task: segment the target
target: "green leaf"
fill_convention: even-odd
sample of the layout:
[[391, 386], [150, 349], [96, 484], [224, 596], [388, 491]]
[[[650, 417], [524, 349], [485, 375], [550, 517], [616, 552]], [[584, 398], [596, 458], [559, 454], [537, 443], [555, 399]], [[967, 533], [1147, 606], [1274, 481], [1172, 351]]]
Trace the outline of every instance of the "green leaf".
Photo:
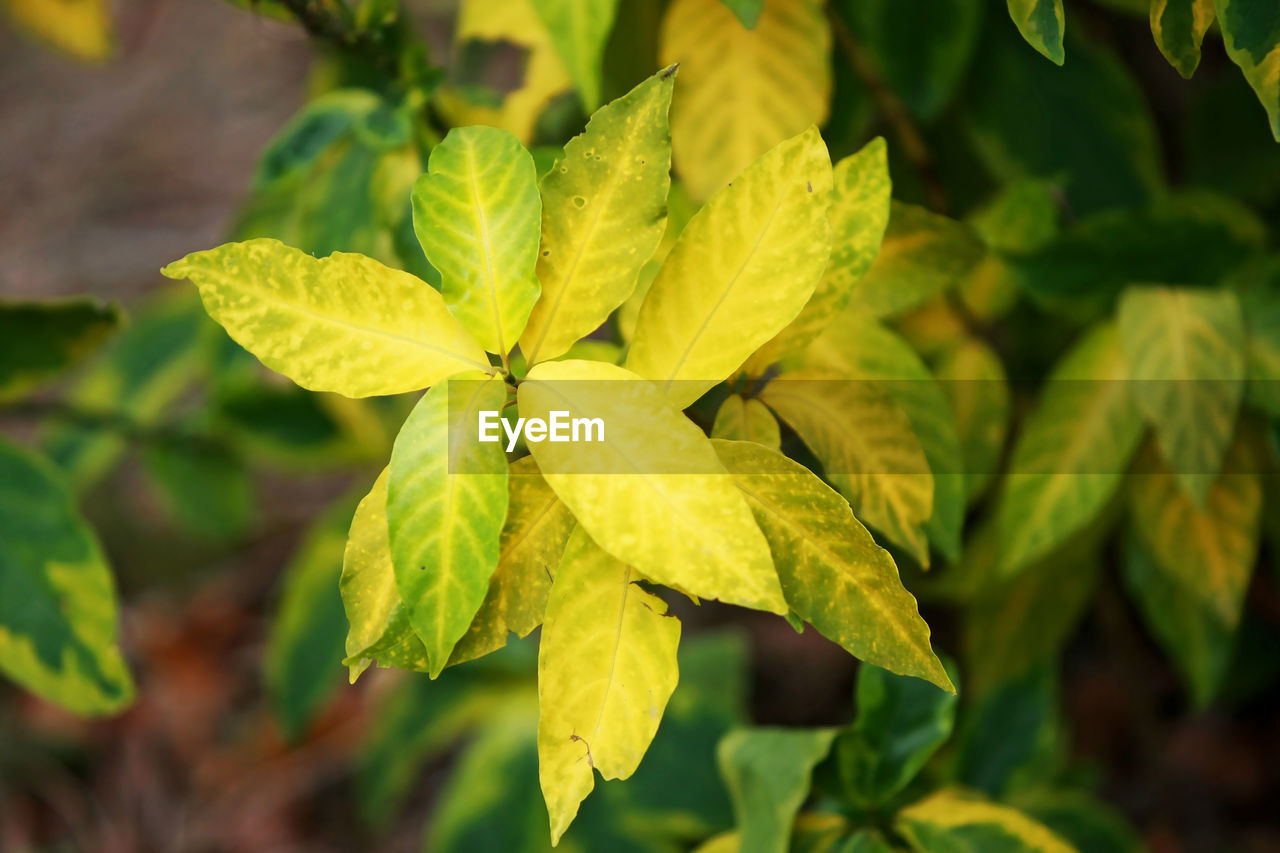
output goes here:
[[[67, 402], [77, 410], [110, 418], [126, 414], [130, 420], [141, 425], [152, 425], [197, 376], [210, 342], [209, 332], [216, 330], [205, 315], [195, 294], [184, 288], [151, 300], [133, 316], [131, 324], [113, 340], [105, 354], [90, 365], [68, 394]], [[54, 426], [45, 439], [44, 450], [57, 466], [65, 471], [77, 490], [86, 490], [104, 475], [121, 456], [127, 445], [119, 432], [80, 424], [67, 423]]]
[[501, 411], [505, 402], [505, 384], [499, 379], [476, 374], [462, 374], [428, 391], [410, 414], [396, 440], [389, 467], [386, 512], [395, 582], [414, 629], [424, 643], [431, 678], [437, 677], [482, 604], [499, 557], [500, 535], [508, 509], [508, 466], [500, 443], [479, 443], [476, 426], [479, 411]]
[[551, 589], [540, 646], [538, 748], [541, 785], [550, 815], [552, 844], [558, 841], [578, 811], [580, 802], [592, 791], [596, 770], [605, 780], [628, 778], [635, 770], [657, 729], [665, 706], [678, 680], [676, 653], [681, 625], [662, 600], [640, 588], [638, 572], [608, 555], [579, 526], [571, 536]]
[[1143, 425], [1133, 401], [1115, 326], [1105, 323], [1092, 329], [1060, 362], [1047, 381], [1036, 409], [1029, 415], [1018, 437], [998, 510], [999, 564], [1010, 575], [1052, 552], [1097, 516], [1117, 489], [1143, 433]]
[[413, 137], [412, 113], [406, 106], [391, 103], [367, 90], [351, 88], [328, 91], [307, 103], [268, 144], [259, 159], [249, 196], [231, 229], [230, 239], [274, 238], [319, 258], [337, 251], [359, 252], [439, 284], [439, 276], [431, 269], [412, 234], [411, 186], [423, 168]]
[[868, 271], [853, 287], [850, 302], [854, 309], [879, 317], [895, 316], [919, 305], [938, 293], [955, 285], [968, 274], [983, 255], [983, 243], [967, 225], [916, 206], [894, 201], [891, 206], [890, 218], [879, 253]]
[[892, 542], [904, 548], [923, 565], [929, 565], [929, 551], [923, 528], [933, 510], [934, 484], [927, 460], [906, 414], [875, 381], [849, 380], [831, 374], [805, 372], [782, 375], [767, 385], [760, 398], [794, 429], [823, 465], [825, 476], [849, 501], [856, 515], [882, 532]]
[[826, 120], [831, 89], [831, 29], [819, 0], [767, 1], [755, 26], [747, 30], [720, 0], [674, 0], [666, 10], [659, 38], [661, 65], [680, 64], [682, 81], [672, 106], [671, 125], [677, 171], [696, 201], [706, 201], [778, 143]]
[[967, 796], [959, 791], [943, 790], [901, 811], [895, 823], [896, 828], [918, 853], [983, 853], [997, 850], [1012, 853], [1075, 853], [1075, 848], [1065, 842], [1046, 827], [1016, 809]]
[[971, 502], [980, 495], [1000, 464], [1011, 415], [1010, 391], [1004, 368], [994, 350], [980, 340], [969, 338], [941, 353], [936, 369], [939, 385], [951, 404], [961, 445], [966, 501]]
[[1056, 666], [1049, 664], [1031, 670], [986, 692], [969, 711], [958, 741], [954, 773], [959, 783], [996, 798], [1031, 789], [1050, 781], [1057, 770], [1063, 745], [1059, 717]]
[[134, 686], [117, 644], [117, 604], [112, 578], [96, 538], [77, 510], [70, 490], [47, 460], [5, 441], [0, 441], [0, 590], [0, 671], [27, 689], [80, 715], [117, 713], [133, 701]]
[[566, 361], [539, 363], [518, 388], [520, 416], [548, 420], [552, 410], [568, 412], [568, 418], [600, 418], [607, 427], [603, 442], [531, 443], [530, 448], [547, 482], [600, 547], [636, 569], [643, 577], [695, 595], [777, 613], [787, 612], [767, 544], [744, 499], [732, 485], [706, 436], [690, 421], [674, 409], [658, 387], [619, 367], [596, 362]]
[[1002, 317], [1014, 306], [1019, 294], [1019, 285], [1010, 257], [1037, 251], [1058, 234], [1060, 190], [1048, 181], [1030, 179], [1009, 183], [988, 203], [969, 216], [966, 221], [988, 246], [989, 251], [959, 285], [960, 297], [977, 318], [990, 320]]
[[1165, 284], [1213, 285], [1265, 245], [1266, 227], [1242, 204], [1215, 194], [1197, 192], [1167, 197], [1138, 209], [1110, 211], [1084, 218], [1052, 241], [1014, 263], [1023, 286], [1035, 296], [1061, 304], [1082, 301], [1084, 297], [1094, 295], [1099, 303], [1107, 304], [1132, 282], [1157, 282]]
[[993, 582], [975, 591], [963, 624], [963, 631], [969, 689], [978, 695], [1001, 683], [1018, 678], [1041, 664], [1056, 662], [1080, 622], [1093, 597], [1102, 562], [1096, 544], [1102, 524], [1096, 522], [1074, 538], [1009, 579], [999, 576], [997, 529], [992, 523], [981, 528], [966, 542], [966, 551], [958, 571], [998, 574]]
[[1190, 290], [1159, 287], [1131, 287], [1124, 293], [1119, 306], [1119, 328], [1135, 402], [1153, 428], [1161, 451], [1178, 480], [1202, 506], [1232, 437], [1245, 380], [1244, 321], [1237, 298], [1231, 291]]
[[835, 740], [835, 754], [841, 780], [849, 794], [859, 804], [873, 806], [884, 802], [907, 786], [928, 760], [949, 738], [953, 729], [958, 698], [949, 679], [944, 678], [949, 691], [911, 678], [894, 675], [878, 667], [863, 664], [859, 669], [857, 684], [857, 716], [854, 724]]
[[532, 457], [526, 457], [511, 464], [509, 476], [508, 512], [501, 534], [499, 559], [484, 600], [471, 625], [450, 656], [450, 665], [476, 658], [507, 644], [509, 631], [523, 638], [541, 623], [554, 574], [574, 523], [573, 516], [541, 475]]
[[1009, 13], [1026, 41], [1040, 53], [1060, 67], [1064, 63], [1063, 37], [1065, 30], [1065, 20], [1062, 0], [1008, 0]]
[[1191, 78], [1200, 61], [1201, 44], [1215, 17], [1214, 0], [1150, 0], [1150, 23], [1153, 36], [1161, 52], [1184, 78]]
[[[451, 669], [435, 680], [417, 677], [404, 678], [379, 699], [355, 755], [355, 784], [362, 817], [371, 824], [382, 828], [401, 808], [427, 764], [455, 746], [460, 737], [500, 715], [505, 708], [536, 709], [536, 696], [530, 676], [536, 661], [536, 651], [522, 648], [517, 658], [509, 662], [515, 673], [485, 666], [499, 656], [470, 667]], [[535, 796], [536, 764], [529, 774], [529, 792]], [[540, 816], [536, 836], [546, 837]], [[533, 746], [533, 732], [528, 732], [531, 750]]]
[[1136, 603], [1149, 632], [1170, 657], [1186, 683], [1195, 705], [1202, 708], [1208, 705], [1217, 693], [1229, 667], [1235, 642], [1235, 632], [1221, 617], [1213, 606], [1188, 579], [1171, 573], [1158, 566], [1136, 534], [1125, 537], [1123, 577], [1129, 595]]
[[542, 298], [535, 304], [519, 345], [531, 364], [563, 355], [572, 344], [598, 328], [634, 290], [639, 272], [656, 250], [665, 229], [671, 150], [667, 118], [676, 74], [670, 69], [647, 79], [625, 96], [595, 112], [585, 131], [568, 142], [555, 167], [541, 180], [543, 227], [536, 271], [542, 285]]
[[454, 771], [445, 784], [427, 827], [422, 849], [444, 853], [535, 853], [551, 850], [545, 830], [546, 811], [537, 790], [538, 755], [536, 737], [538, 714], [536, 703], [520, 702], [502, 709], [484, 725], [462, 755]]
[[594, 111], [600, 104], [602, 61], [605, 45], [613, 25], [619, 0], [531, 0], [533, 7], [545, 25], [555, 49], [579, 92], [588, 113]]
[[252, 523], [255, 507], [252, 481], [243, 460], [223, 444], [194, 436], [150, 441], [142, 447], [142, 463], [151, 483], [168, 513], [184, 528], [197, 536], [216, 542], [234, 540]]
[[427, 173], [419, 177], [413, 188], [414, 229], [430, 263], [441, 273], [443, 298], [454, 317], [486, 350], [504, 356], [513, 348], [541, 291], [535, 272], [542, 209], [532, 157], [510, 132], [494, 128], [475, 126], [452, 129], [430, 156]]
[[123, 318], [117, 307], [94, 299], [82, 298], [32, 302], [0, 301], [0, 402], [16, 399], [31, 389], [63, 372], [94, 350], [121, 325]]
[[[1073, 213], [1081, 217], [1108, 208], [1137, 205], [1149, 200], [1163, 185], [1160, 148], [1154, 122], [1142, 91], [1123, 64], [1098, 39], [1071, 39], [1072, 61], [1059, 69], [1030, 53], [999, 15], [990, 15], [984, 41], [977, 50], [965, 91], [965, 108], [958, 114], [981, 162], [996, 180], [1006, 182], [1030, 178], [1068, 180], [1063, 193]], [[1033, 0], [1044, 7], [1050, 0]]]
[[295, 740], [302, 736], [311, 720], [339, 683], [343, 650], [343, 604], [339, 589], [344, 549], [353, 509], [352, 500], [343, 497], [314, 523], [284, 573], [281, 598], [267, 641], [264, 660], [267, 691], [275, 714], [289, 740]]
[[815, 126], [778, 145], [756, 161], [708, 203], [687, 224], [647, 294], [639, 316], [626, 367], [640, 375], [659, 382], [678, 407], [685, 408], [738, 367], [757, 349], [793, 320], [811, 296], [828, 260], [831, 230], [825, 215], [833, 178], [827, 150]]
[[238, 342], [269, 367], [311, 390], [332, 391], [353, 397], [400, 393], [423, 388], [462, 370], [489, 368], [483, 352], [450, 315], [440, 295], [420, 280], [360, 255], [337, 253], [319, 260], [272, 239], [255, 239], [189, 255], [161, 270], [168, 278], [189, 278], [199, 286], [207, 311]]
[[829, 752], [836, 729], [787, 730], [758, 728], [734, 730], [722, 740], [717, 751], [719, 765], [732, 799], [741, 839], [740, 853], [785, 853], [796, 814], [808, 795], [812, 770]]
[[960, 556], [965, 496], [965, 482], [961, 443], [955, 416], [945, 394], [923, 361], [901, 337], [866, 314], [850, 309], [811, 346], [806, 354], [806, 363], [860, 383], [873, 383], [905, 413], [924, 453], [933, 481], [933, 507], [924, 528], [930, 540], [950, 561]]
[[1274, 5], [1267, 0], [1216, 0], [1217, 17], [1221, 27], [1228, 55], [1241, 69], [1267, 111], [1272, 132], [1276, 140], [1280, 142], [1280, 21], [1276, 17]]
[[1169, 581], [1190, 593], [1232, 631], [1239, 625], [1244, 599], [1254, 568], [1259, 545], [1262, 492], [1253, 456], [1246, 443], [1238, 439], [1230, 451], [1225, 471], [1214, 482], [1202, 506], [1193, 502], [1167, 468], [1154, 459], [1131, 479], [1130, 510], [1139, 537]]
[[750, 441], [775, 450], [779, 449], [781, 442], [779, 425], [769, 409], [757, 399], [733, 394], [726, 398], [717, 412], [711, 432], [713, 438], [737, 441]]
[[879, 251], [889, 221], [891, 185], [887, 161], [887, 147], [883, 138], [877, 137], [858, 152], [841, 160], [834, 168], [833, 194], [827, 217], [832, 229], [832, 250], [827, 266], [812, 295], [798, 316], [750, 359], [748, 364], [753, 374], [763, 374], [770, 364], [798, 354], [838, 315], [848, 302], [855, 286], [871, 266]]
[[1042, 823], [1061, 838], [1085, 853], [1139, 853], [1146, 848], [1136, 832], [1119, 812], [1085, 792], [1056, 790], [1042, 792], [1017, 798], [1019, 809]]
[[754, 28], [757, 24], [765, 6], [765, 0], [722, 0], [725, 6], [731, 10], [745, 28], [749, 30]]
[[882, 80], [914, 115], [926, 121], [936, 118], [949, 101], [960, 83], [976, 48], [984, 9], [984, 5], [963, 0], [944, 0], [932, 4], [927, 15], [921, 17], [911, 5], [891, 0], [847, 0], [835, 6], [847, 21], [854, 37], [877, 77]]
[[955, 690], [930, 645], [929, 628], [919, 615], [915, 600], [902, 585], [892, 557], [877, 545], [852, 513], [847, 502], [812, 473], [775, 450], [747, 442], [715, 440], [716, 451], [743, 493], [770, 545], [787, 602], [796, 613], [856, 657], [898, 673], [925, 679], [945, 690]]

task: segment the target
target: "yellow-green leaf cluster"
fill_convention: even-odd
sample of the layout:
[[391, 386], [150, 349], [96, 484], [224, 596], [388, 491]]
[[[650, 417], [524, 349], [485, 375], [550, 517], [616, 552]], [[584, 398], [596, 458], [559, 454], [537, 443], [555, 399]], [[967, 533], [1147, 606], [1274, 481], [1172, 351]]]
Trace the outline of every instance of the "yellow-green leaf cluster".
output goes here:
[[819, 0], [767, 0], [755, 26], [748, 30], [720, 0], [675, 0], [666, 11], [660, 36], [660, 54], [663, 64], [681, 64], [682, 85], [671, 108], [676, 169], [696, 200], [705, 201], [731, 181], [742, 170], [781, 141], [826, 120], [832, 83], [829, 59], [831, 40], [830, 27]]

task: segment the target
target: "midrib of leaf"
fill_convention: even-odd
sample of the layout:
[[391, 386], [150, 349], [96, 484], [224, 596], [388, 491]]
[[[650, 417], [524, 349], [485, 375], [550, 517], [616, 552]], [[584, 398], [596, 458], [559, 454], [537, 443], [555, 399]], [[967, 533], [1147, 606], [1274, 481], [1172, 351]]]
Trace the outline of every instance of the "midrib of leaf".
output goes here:
[[[633, 470], [635, 476], [640, 477], [648, 486], [651, 492], [665, 504], [671, 510], [675, 518], [684, 528], [692, 530], [696, 533], [701, 533], [697, 525], [689, 525], [679, 507], [673, 503], [667, 493], [656, 485], [652, 478], [657, 476], [644, 471], [639, 466], [632, 458], [614, 447], [611, 453]], [[569, 406], [574, 402], [554, 388], [551, 384], [547, 382], [547, 390], [561, 398]], [[702, 536], [695, 536], [696, 541], [705, 543], [706, 539]]]
[[495, 323], [495, 329], [500, 355], [506, 365], [507, 351], [504, 338], [497, 294], [497, 287], [492, 268], [487, 219], [476, 180], [476, 164], [473, 146], [467, 145], [468, 179], [475, 208], [477, 212], [477, 223], [479, 227], [488, 290]]
[[320, 313], [302, 304], [288, 301], [269, 294], [261, 294], [231, 284], [228, 289], [239, 290], [261, 301], [295, 311], [316, 320], [371, 335], [405, 343], [424, 349], [443, 354], [472, 365], [481, 370], [492, 375], [493, 371], [492, 365], [482, 364], [467, 357], [438, 346], [413, 338], [388, 331], [365, 326], [334, 316]]
[[707, 327], [736, 285], [743, 272], [754, 257], [770, 228], [782, 204], [780, 193], [769, 216], [743, 262], [727, 284], [717, 301], [708, 313], [689, 342], [663, 385], [663, 392], [667, 393], [693, 348], [704, 333]]
[[[562, 285], [552, 301], [551, 307], [537, 340], [528, 357], [528, 363], [530, 367], [537, 363], [537, 355], [556, 316], [565, 294], [576, 273], [587, 246], [593, 240], [604, 206], [600, 204], [596, 207], [588, 228], [587, 237], [581, 241], [568, 273], [562, 280]], [[616, 187], [617, 170], [613, 170], [607, 180], [604, 195], [611, 198]], [[628, 144], [624, 150], [628, 153], [633, 150], [633, 146]], [[634, 140], [635, 135], [626, 136], [628, 143]]]
[[[805, 529], [789, 518], [776, 506], [744, 485], [735, 476], [735, 483], [742, 492], [765, 508], [795, 532], [809, 548], [827, 557], [843, 568], [847, 565], [841, 557], [821, 542], [812, 538]], [[842, 571], [841, 575], [845, 577], [865, 593], [863, 599], [897, 628], [903, 636], [910, 637], [910, 632], [893, 611], [884, 609], [882, 602], [874, 596], [866, 594], [869, 588], [851, 572]]]
[[598, 734], [614, 681], [617, 659], [621, 643], [621, 637], [625, 615], [626, 604], [630, 589], [631, 566], [627, 566], [624, 571], [623, 582], [623, 588], [616, 627], [609, 671], [606, 679], [604, 691], [600, 701], [596, 719], [592, 729], [592, 740]]

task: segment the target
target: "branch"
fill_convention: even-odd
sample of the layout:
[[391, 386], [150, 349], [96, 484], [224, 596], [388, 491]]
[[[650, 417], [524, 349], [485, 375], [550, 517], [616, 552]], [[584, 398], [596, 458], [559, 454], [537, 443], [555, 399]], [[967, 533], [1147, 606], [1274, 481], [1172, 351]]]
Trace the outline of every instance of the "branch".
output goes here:
[[937, 170], [935, 159], [906, 108], [896, 95], [880, 78], [873, 65], [857, 43], [847, 25], [834, 9], [829, 7], [828, 13], [836, 39], [848, 58], [855, 73], [871, 95], [878, 111], [889, 124], [894, 134], [919, 176], [931, 207], [936, 213], [948, 214], [950, 209], [949, 200]]

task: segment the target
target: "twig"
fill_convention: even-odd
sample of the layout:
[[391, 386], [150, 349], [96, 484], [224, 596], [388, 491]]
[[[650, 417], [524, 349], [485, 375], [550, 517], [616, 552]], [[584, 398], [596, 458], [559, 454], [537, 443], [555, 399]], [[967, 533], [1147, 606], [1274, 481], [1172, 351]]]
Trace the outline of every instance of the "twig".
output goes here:
[[316, 41], [327, 43], [343, 51], [372, 62], [392, 79], [399, 79], [400, 69], [396, 58], [383, 49], [385, 40], [381, 31], [366, 31], [358, 28], [345, 4], [340, 0], [333, 6], [342, 13], [338, 15], [327, 14], [322, 7], [322, 0], [281, 0], [281, 4], [295, 17], [309, 35]]
[[848, 27], [833, 8], [828, 7], [828, 13], [836, 39], [847, 56], [856, 75], [868, 90], [879, 112], [888, 123], [920, 178], [930, 206], [935, 212], [946, 214], [950, 211], [949, 200], [937, 171], [936, 163], [932, 154], [906, 108], [892, 90], [886, 86], [854, 38]]

